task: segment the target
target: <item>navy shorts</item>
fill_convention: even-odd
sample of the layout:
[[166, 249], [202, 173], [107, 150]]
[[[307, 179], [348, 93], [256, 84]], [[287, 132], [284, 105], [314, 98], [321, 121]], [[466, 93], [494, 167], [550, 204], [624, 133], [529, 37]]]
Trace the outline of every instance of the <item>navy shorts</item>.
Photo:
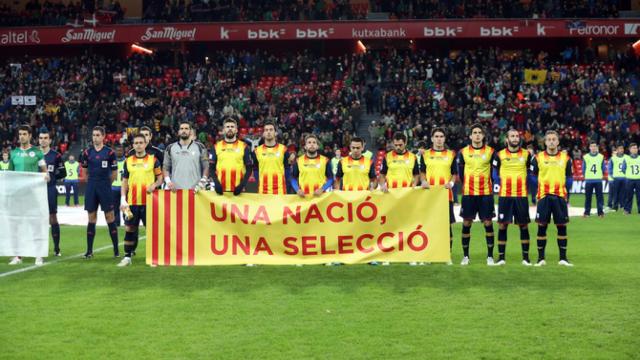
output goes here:
[[[144, 205], [130, 205], [129, 207], [133, 215], [132, 219], [128, 220], [125, 217], [125, 225], [130, 226], [138, 226], [141, 220], [143, 224], [146, 228], [146, 206]], [[123, 215], [124, 217], [124, 212]]]
[[450, 224], [452, 224], [456, 222], [453, 205], [453, 202], [449, 202], [449, 210], [450, 220]]
[[47, 189], [48, 200], [49, 214], [57, 214], [57, 197], [58, 195], [57, 190], [55, 186], [48, 186]]
[[85, 210], [89, 212], [96, 212], [99, 204], [102, 211], [106, 212], [113, 211], [114, 207], [113, 203], [112, 194], [111, 184], [107, 182], [96, 183], [88, 180], [87, 185], [85, 192]]
[[493, 195], [480, 195], [478, 196], [462, 195], [460, 216], [466, 220], [472, 220], [476, 218], [476, 215], [479, 215], [480, 220], [492, 220], [495, 216], [494, 200]]
[[554, 195], [548, 195], [538, 201], [537, 205], [536, 218], [537, 223], [545, 225], [550, 223], [552, 216], [555, 224], [560, 225], [566, 224], [569, 222], [568, 209], [567, 203], [565, 199]]
[[498, 207], [498, 223], [505, 224], [515, 223], [516, 224], [522, 225], [530, 223], [529, 209], [527, 197], [500, 197]]

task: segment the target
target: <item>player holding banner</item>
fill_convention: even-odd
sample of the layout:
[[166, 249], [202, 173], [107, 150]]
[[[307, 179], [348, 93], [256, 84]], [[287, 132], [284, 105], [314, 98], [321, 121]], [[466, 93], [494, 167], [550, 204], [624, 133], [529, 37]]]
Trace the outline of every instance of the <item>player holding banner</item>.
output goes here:
[[[40, 172], [45, 173], [45, 180], [48, 184], [50, 180], [43, 154], [41, 150], [31, 144], [32, 133], [31, 132], [31, 127], [27, 125], [22, 125], [18, 127], [18, 133], [19, 147], [12, 150], [9, 158], [10, 160], [8, 170], [12, 171], [27, 172]], [[22, 256], [15, 256], [8, 265], [16, 265], [22, 263]], [[44, 261], [42, 257], [35, 257], [35, 265], [40, 266], [44, 264]]]
[[569, 222], [567, 198], [568, 190], [572, 182], [572, 161], [567, 153], [559, 150], [559, 137], [557, 131], [550, 130], [545, 133], [545, 151], [538, 153], [532, 161], [531, 170], [538, 178], [538, 188], [537, 195], [538, 201], [536, 219], [538, 225], [537, 242], [539, 257], [535, 266], [546, 266], [545, 251], [547, 240], [547, 227], [553, 217], [557, 230], [557, 240], [560, 256], [559, 266], [574, 266], [567, 260], [567, 223]]
[[60, 226], [57, 217], [57, 199], [58, 195], [56, 187], [56, 181], [66, 177], [66, 171], [63, 164], [61, 154], [55, 151], [50, 148], [51, 138], [49, 131], [41, 131], [39, 135], [39, 140], [40, 148], [43, 154], [49, 176], [49, 180], [47, 184], [48, 201], [49, 209], [49, 222], [51, 226], [51, 234], [54, 245], [54, 256], [61, 256], [60, 247]]
[[521, 147], [521, 141], [519, 131], [512, 129], [507, 132], [507, 148], [496, 153], [492, 162], [493, 167], [498, 175], [497, 181], [500, 185], [500, 194], [498, 208], [498, 222], [499, 226], [498, 239], [498, 246], [499, 258], [495, 265], [506, 265], [505, 257], [507, 238], [507, 229], [509, 224], [514, 222], [519, 226], [522, 251], [522, 265], [531, 266], [529, 258], [529, 250], [530, 240], [528, 226], [530, 219], [528, 205], [527, 181], [528, 173], [531, 163], [531, 154]]
[[253, 164], [254, 170], [257, 170], [258, 190], [258, 194], [275, 194], [282, 195], [286, 194], [286, 167], [288, 166], [287, 151], [287, 147], [276, 142], [276, 129], [274, 123], [268, 122], [263, 125], [263, 139], [264, 143], [256, 148], [253, 153]]
[[451, 224], [455, 223], [455, 217], [453, 209], [453, 196], [452, 189], [456, 180], [458, 172], [455, 160], [456, 156], [456, 152], [445, 148], [446, 135], [443, 128], [437, 127], [432, 130], [431, 134], [432, 148], [426, 150], [422, 155], [421, 168], [421, 172], [425, 174], [425, 178], [431, 187], [441, 186], [447, 189], [449, 193], [450, 243], [450, 251], [452, 247], [453, 236]]
[[146, 203], [147, 193], [151, 193], [161, 185], [163, 181], [161, 164], [154, 154], [147, 154], [145, 148], [147, 144], [144, 135], [138, 134], [133, 137], [133, 145], [134, 155], [128, 157], [124, 164], [122, 177], [120, 207], [125, 217], [125, 223], [126, 229], [124, 245], [125, 256], [118, 265], [120, 267], [131, 265], [132, 261], [131, 258], [137, 247], [139, 238], [138, 231], [138, 227], [141, 221], [146, 227]]
[[250, 177], [252, 167], [250, 145], [237, 137], [238, 130], [236, 121], [231, 118], [226, 118], [223, 123], [223, 128], [224, 138], [216, 143], [213, 150], [210, 154], [210, 166], [213, 171], [212, 175], [216, 193], [220, 195], [224, 192], [232, 192], [237, 196], [243, 191]]
[[388, 192], [388, 189], [399, 188], [406, 188], [418, 185], [420, 178], [420, 171], [416, 155], [406, 149], [407, 137], [402, 133], [394, 133], [393, 142], [394, 150], [386, 154], [381, 166], [379, 181], [382, 192]]
[[333, 173], [329, 164], [329, 160], [324, 156], [318, 153], [318, 139], [315, 135], [311, 134], [305, 137], [304, 155], [298, 157], [293, 167], [291, 185], [294, 190], [299, 196], [303, 198], [307, 195], [319, 196], [324, 192], [330, 189], [333, 184]]
[[493, 148], [484, 144], [485, 133], [481, 124], [474, 124], [471, 128], [470, 140], [471, 144], [460, 150], [457, 158], [459, 175], [462, 180], [463, 193], [461, 205], [461, 215], [463, 219], [462, 236], [463, 258], [460, 264], [464, 266], [469, 264], [469, 256], [470, 232], [473, 221], [477, 214], [484, 225], [487, 247], [487, 265], [494, 265], [493, 253], [494, 243], [494, 232], [492, 220], [495, 215], [493, 192], [491, 180], [491, 162], [494, 152]]
[[350, 143], [350, 152], [349, 156], [341, 158], [337, 165], [336, 175], [334, 185], [335, 190], [351, 191], [374, 190], [377, 186], [375, 170], [375, 166], [372, 160], [363, 156], [364, 142], [360, 137], [353, 137]]

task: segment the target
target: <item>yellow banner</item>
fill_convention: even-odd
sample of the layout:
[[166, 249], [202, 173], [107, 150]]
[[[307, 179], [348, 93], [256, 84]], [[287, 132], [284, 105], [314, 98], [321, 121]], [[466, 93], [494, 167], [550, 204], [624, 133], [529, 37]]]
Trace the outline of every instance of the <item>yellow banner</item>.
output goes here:
[[545, 83], [546, 80], [547, 70], [541, 70], [525, 69], [524, 77], [525, 83], [533, 85], [537, 85]]
[[449, 241], [449, 213], [448, 190], [441, 188], [429, 189], [395, 189], [386, 194], [381, 192], [333, 192], [303, 199], [295, 195], [271, 195], [245, 194], [238, 196], [227, 194], [221, 196], [211, 192], [175, 191], [157, 191], [147, 197], [147, 225], [146, 260], [149, 265], [221, 265], [256, 264], [284, 265], [289, 264], [319, 264], [333, 262], [353, 264], [375, 261], [404, 262], [418, 261], [431, 262], [446, 262], [450, 260]]

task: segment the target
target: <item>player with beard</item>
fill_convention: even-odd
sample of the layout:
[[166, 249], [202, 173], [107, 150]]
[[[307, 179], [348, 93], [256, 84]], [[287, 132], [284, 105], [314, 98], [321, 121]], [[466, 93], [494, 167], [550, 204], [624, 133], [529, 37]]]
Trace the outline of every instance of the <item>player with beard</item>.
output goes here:
[[333, 174], [330, 167], [328, 158], [318, 153], [318, 139], [314, 134], [305, 136], [304, 155], [300, 156], [294, 164], [292, 172], [292, 178], [291, 183], [294, 190], [299, 196], [303, 198], [307, 195], [319, 196], [324, 192], [331, 188], [333, 184]]
[[169, 145], [165, 151], [163, 164], [162, 164], [166, 188], [172, 191], [180, 189], [198, 189], [205, 186], [208, 180], [209, 174], [209, 153], [203, 144], [190, 138], [192, 128], [190, 122], [182, 121], [179, 125], [179, 130], [178, 134], [179, 140]]
[[277, 194], [282, 195], [286, 194], [286, 183], [285, 170], [288, 166], [287, 151], [287, 147], [277, 142], [275, 123], [268, 122], [263, 125], [263, 144], [255, 148], [253, 155], [253, 161], [254, 169], [257, 170], [258, 190], [258, 194]]
[[531, 162], [531, 156], [529, 152], [521, 147], [521, 141], [519, 131], [512, 129], [507, 132], [507, 148], [495, 153], [492, 162], [494, 173], [498, 175], [497, 181], [500, 185], [500, 192], [498, 208], [498, 222], [499, 226], [498, 243], [499, 260], [494, 264], [500, 266], [506, 264], [505, 256], [507, 237], [507, 229], [509, 224], [514, 222], [519, 226], [522, 251], [522, 265], [531, 266], [529, 258], [529, 246], [530, 240], [528, 226], [530, 219], [528, 207], [527, 180], [528, 172]]
[[224, 192], [232, 192], [236, 196], [242, 193], [250, 177], [252, 165], [251, 156], [251, 149], [249, 144], [237, 138], [238, 129], [236, 119], [228, 118], [223, 121], [223, 130], [224, 138], [216, 143], [213, 150], [210, 155], [210, 166], [213, 170], [213, 180], [215, 187], [215, 191], [220, 195]]

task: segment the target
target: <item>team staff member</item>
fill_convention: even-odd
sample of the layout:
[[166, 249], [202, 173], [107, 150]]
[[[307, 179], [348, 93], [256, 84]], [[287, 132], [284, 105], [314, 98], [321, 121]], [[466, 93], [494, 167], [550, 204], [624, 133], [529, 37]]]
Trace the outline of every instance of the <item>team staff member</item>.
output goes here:
[[145, 138], [142, 134], [138, 134], [133, 137], [133, 145], [134, 155], [127, 157], [123, 168], [121, 194], [121, 210], [125, 213], [129, 212], [130, 217], [125, 218], [126, 231], [124, 245], [125, 256], [118, 265], [120, 267], [129, 266], [132, 262], [131, 258], [137, 247], [139, 238], [138, 231], [138, 227], [141, 221], [146, 227], [146, 203], [147, 193], [151, 193], [163, 183], [161, 164], [154, 154], [147, 154], [145, 148], [147, 144]]
[[389, 189], [400, 188], [406, 188], [418, 185], [420, 181], [420, 171], [416, 155], [406, 149], [407, 137], [403, 134], [398, 132], [394, 134], [393, 141], [394, 150], [386, 154], [382, 162], [379, 179], [382, 192], [388, 192]]
[[638, 154], [638, 145], [635, 143], [631, 143], [629, 147], [629, 154], [625, 160], [626, 167], [625, 171], [626, 185], [625, 190], [626, 188], [625, 214], [631, 214], [633, 204], [634, 192], [635, 194], [638, 213], [640, 213], [640, 157]]
[[180, 189], [189, 190], [204, 187], [209, 177], [209, 154], [205, 146], [201, 143], [191, 139], [192, 126], [189, 122], [183, 121], [179, 123], [178, 136], [179, 140], [169, 145], [165, 151], [164, 155], [163, 170], [166, 188], [172, 191]]
[[483, 127], [479, 124], [473, 124], [471, 129], [470, 139], [472, 143], [460, 150], [457, 159], [459, 175], [462, 180], [463, 195], [461, 205], [461, 215], [463, 219], [462, 236], [463, 258], [461, 262], [463, 266], [469, 264], [469, 256], [470, 232], [473, 221], [478, 214], [484, 225], [487, 247], [487, 265], [494, 265], [493, 253], [494, 243], [494, 232], [492, 220], [495, 215], [492, 183], [491, 178], [491, 162], [494, 152], [493, 148], [484, 144], [485, 133]]
[[104, 145], [105, 129], [99, 126], [95, 126], [92, 131], [92, 146], [82, 152], [80, 159], [80, 163], [82, 167], [87, 169], [87, 186], [85, 192], [85, 209], [88, 213], [89, 222], [87, 228], [87, 250], [84, 256], [85, 260], [93, 258], [93, 246], [96, 228], [98, 205], [103, 210], [112, 242], [114, 257], [119, 257], [117, 224], [115, 224], [114, 209], [111, 186], [116, 177], [117, 165], [115, 154], [113, 150]]
[[7, 152], [2, 152], [2, 160], [0, 160], [0, 171], [8, 171], [9, 169], [9, 153]]
[[299, 196], [304, 198], [307, 195], [319, 196], [324, 192], [330, 189], [334, 183], [333, 174], [329, 165], [329, 161], [325, 156], [318, 154], [318, 139], [315, 135], [311, 134], [305, 137], [305, 145], [304, 147], [305, 153], [297, 159], [293, 166], [291, 183], [294, 190]]
[[64, 164], [66, 175], [64, 180], [65, 190], [65, 202], [66, 206], [70, 206], [70, 202], [71, 192], [73, 192], [74, 202], [74, 206], [78, 207], [79, 203], [78, 194], [78, 189], [80, 174], [80, 166], [73, 155], [69, 155], [68, 160]]
[[455, 217], [453, 209], [453, 196], [452, 189], [456, 181], [458, 172], [455, 160], [456, 156], [456, 152], [445, 148], [446, 139], [446, 135], [443, 128], [437, 127], [432, 130], [431, 134], [432, 148], [423, 151], [421, 165], [422, 165], [421, 172], [425, 175], [425, 180], [429, 183], [430, 187], [434, 187], [441, 186], [447, 189], [449, 193], [450, 241], [450, 251], [452, 247], [453, 236], [451, 224], [455, 223]]
[[375, 170], [375, 166], [371, 159], [364, 157], [363, 153], [364, 147], [364, 141], [358, 137], [353, 137], [350, 143], [350, 155], [341, 159], [337, 165], [336, 176], [334, 183], [334, 190], [352, 191], [373, 190], [377, 187]]
[[121, 216], [120, 207], [122, 176], [124, 170], [124, 166], [126, 158], [124, 156], [124, 150], [122, 144], [118, 144], [114, 147], [115, 151], [117, 164], [117, 169], [116, 178], [112, 184], [112, 197], [114, 200], [114, 216], [117, 227], [121, 225]]
[[529, 152], [521, 147], [520, 133], [516, 130], [512, 129], [507, 132], [507, 148], [495, 153], [492, 163], [500, 185], [500, 192], [498, 208], [498, 222], [499, 226], [498, 243], [499, 258], [495, 265], [506, 265], [505, 257], [508, 225], [513, 222], [519, 226], [522, 251], [522, 265], [531, 266], [529, 258], [529, 249], [530, 241], [528, 225], [530, 221], [528, 202], [527, 179], [532, 157]]
[[[22, 125], [18, 127], [18, 133], [19, 147], [11, 151], [9, 159], [9, 171], [28, 172], [40, 172], [45, 173], [45, 181], [48, 183], [50, 179], [42, 151], [36, 147], [31, 145], [32, 134], [31, 131], [31, 127], [27, 125]], [[15, 256], [8, 265], [16, 265], [22, 263], [22, 256]], [[44, 264], [43, 257], [35, 257], [35, 265], [39, 266]]]
[[287, 182], [286, 169], [288, 165], [288, 159], [287, 147], [277, 142], [275, 124], [271, 122], [266, 122], [263, 126], [263, 144], [256, 147], [253, 153], [253, 164], [254, 170], [257, 170], [258, 190], [258, 194], [272, 194], [283, 195], [287, 193], [286, 184]]
[[51, 234], [54, 245], [54, 256], [61, 256], [60, 245], [60, 226], [57, 217], [57, 201], [58, 195], [56, 187], [56, 181], [65, 178], [66, 174], [63, 164], [61, 154], [51, 149], [50, 147], [52, 139], [50, 133], [47, 131], [41, 131], [39, 135], [39, 142], [40, 148], [43, 153], [44, 158], [47, 168], [49, 179], [47, 186], [49, 213], [49, 221], [51, 228]]
[[598, 152], [598, 146], [596, 142], [591, 142], [589, 146], [590, 152], [583, 156], [583, 169], [582, 169], [585, 180], [585, 194], [584, 217], [590, 216], [592, 195], [595, 189], [596, 196], [597, 212], [599, 217], [604, 217], [604, 199], [602, 181], [605, 168], [604, 156]]
[[609, 162], [608, 173], [610, 178], [609, 181], [609, 207], [614, 210], [618, 211], [618, 208], [624, 208], [624, 204], [625, 178], [626, 163], [625, 162], [626, 157], [624, 151], [624, 146], [618, 144], [615, 154], [609, 158]]
[[224, 138], [216, 143], [213, 150], [210, 155], [210, 167], [214, 170], [212, 175], [216, 193], [231, 192], [237, 196], [243, 191], [250, 177], [252, 166], [250, 145], [237, 138], [238, 129], [236, 120], [228, 118], [223, 121], [223, 128]]
[[557, 240], [560, 256], [559, 266], [574, 266], [567, 260], [567, 225], [569, 221], [567, 199], [568, 190], [572, 182], [572, 164], [571, 159], [567, 153], [558, 149], [559, 137], [557, 131], [550, 130], [545, 133], [545, 151], [538, 153], [532, 161], [531, 170], [538, 178], [538, 187], [537, 194], [538, 202], [536, 216], [536, 221], [538, 225], [537, 242], [539, 258], [535, 266], [546, 266], [545, 251], [547, 240], [547, 227], [553, 217], [557, 230]]

